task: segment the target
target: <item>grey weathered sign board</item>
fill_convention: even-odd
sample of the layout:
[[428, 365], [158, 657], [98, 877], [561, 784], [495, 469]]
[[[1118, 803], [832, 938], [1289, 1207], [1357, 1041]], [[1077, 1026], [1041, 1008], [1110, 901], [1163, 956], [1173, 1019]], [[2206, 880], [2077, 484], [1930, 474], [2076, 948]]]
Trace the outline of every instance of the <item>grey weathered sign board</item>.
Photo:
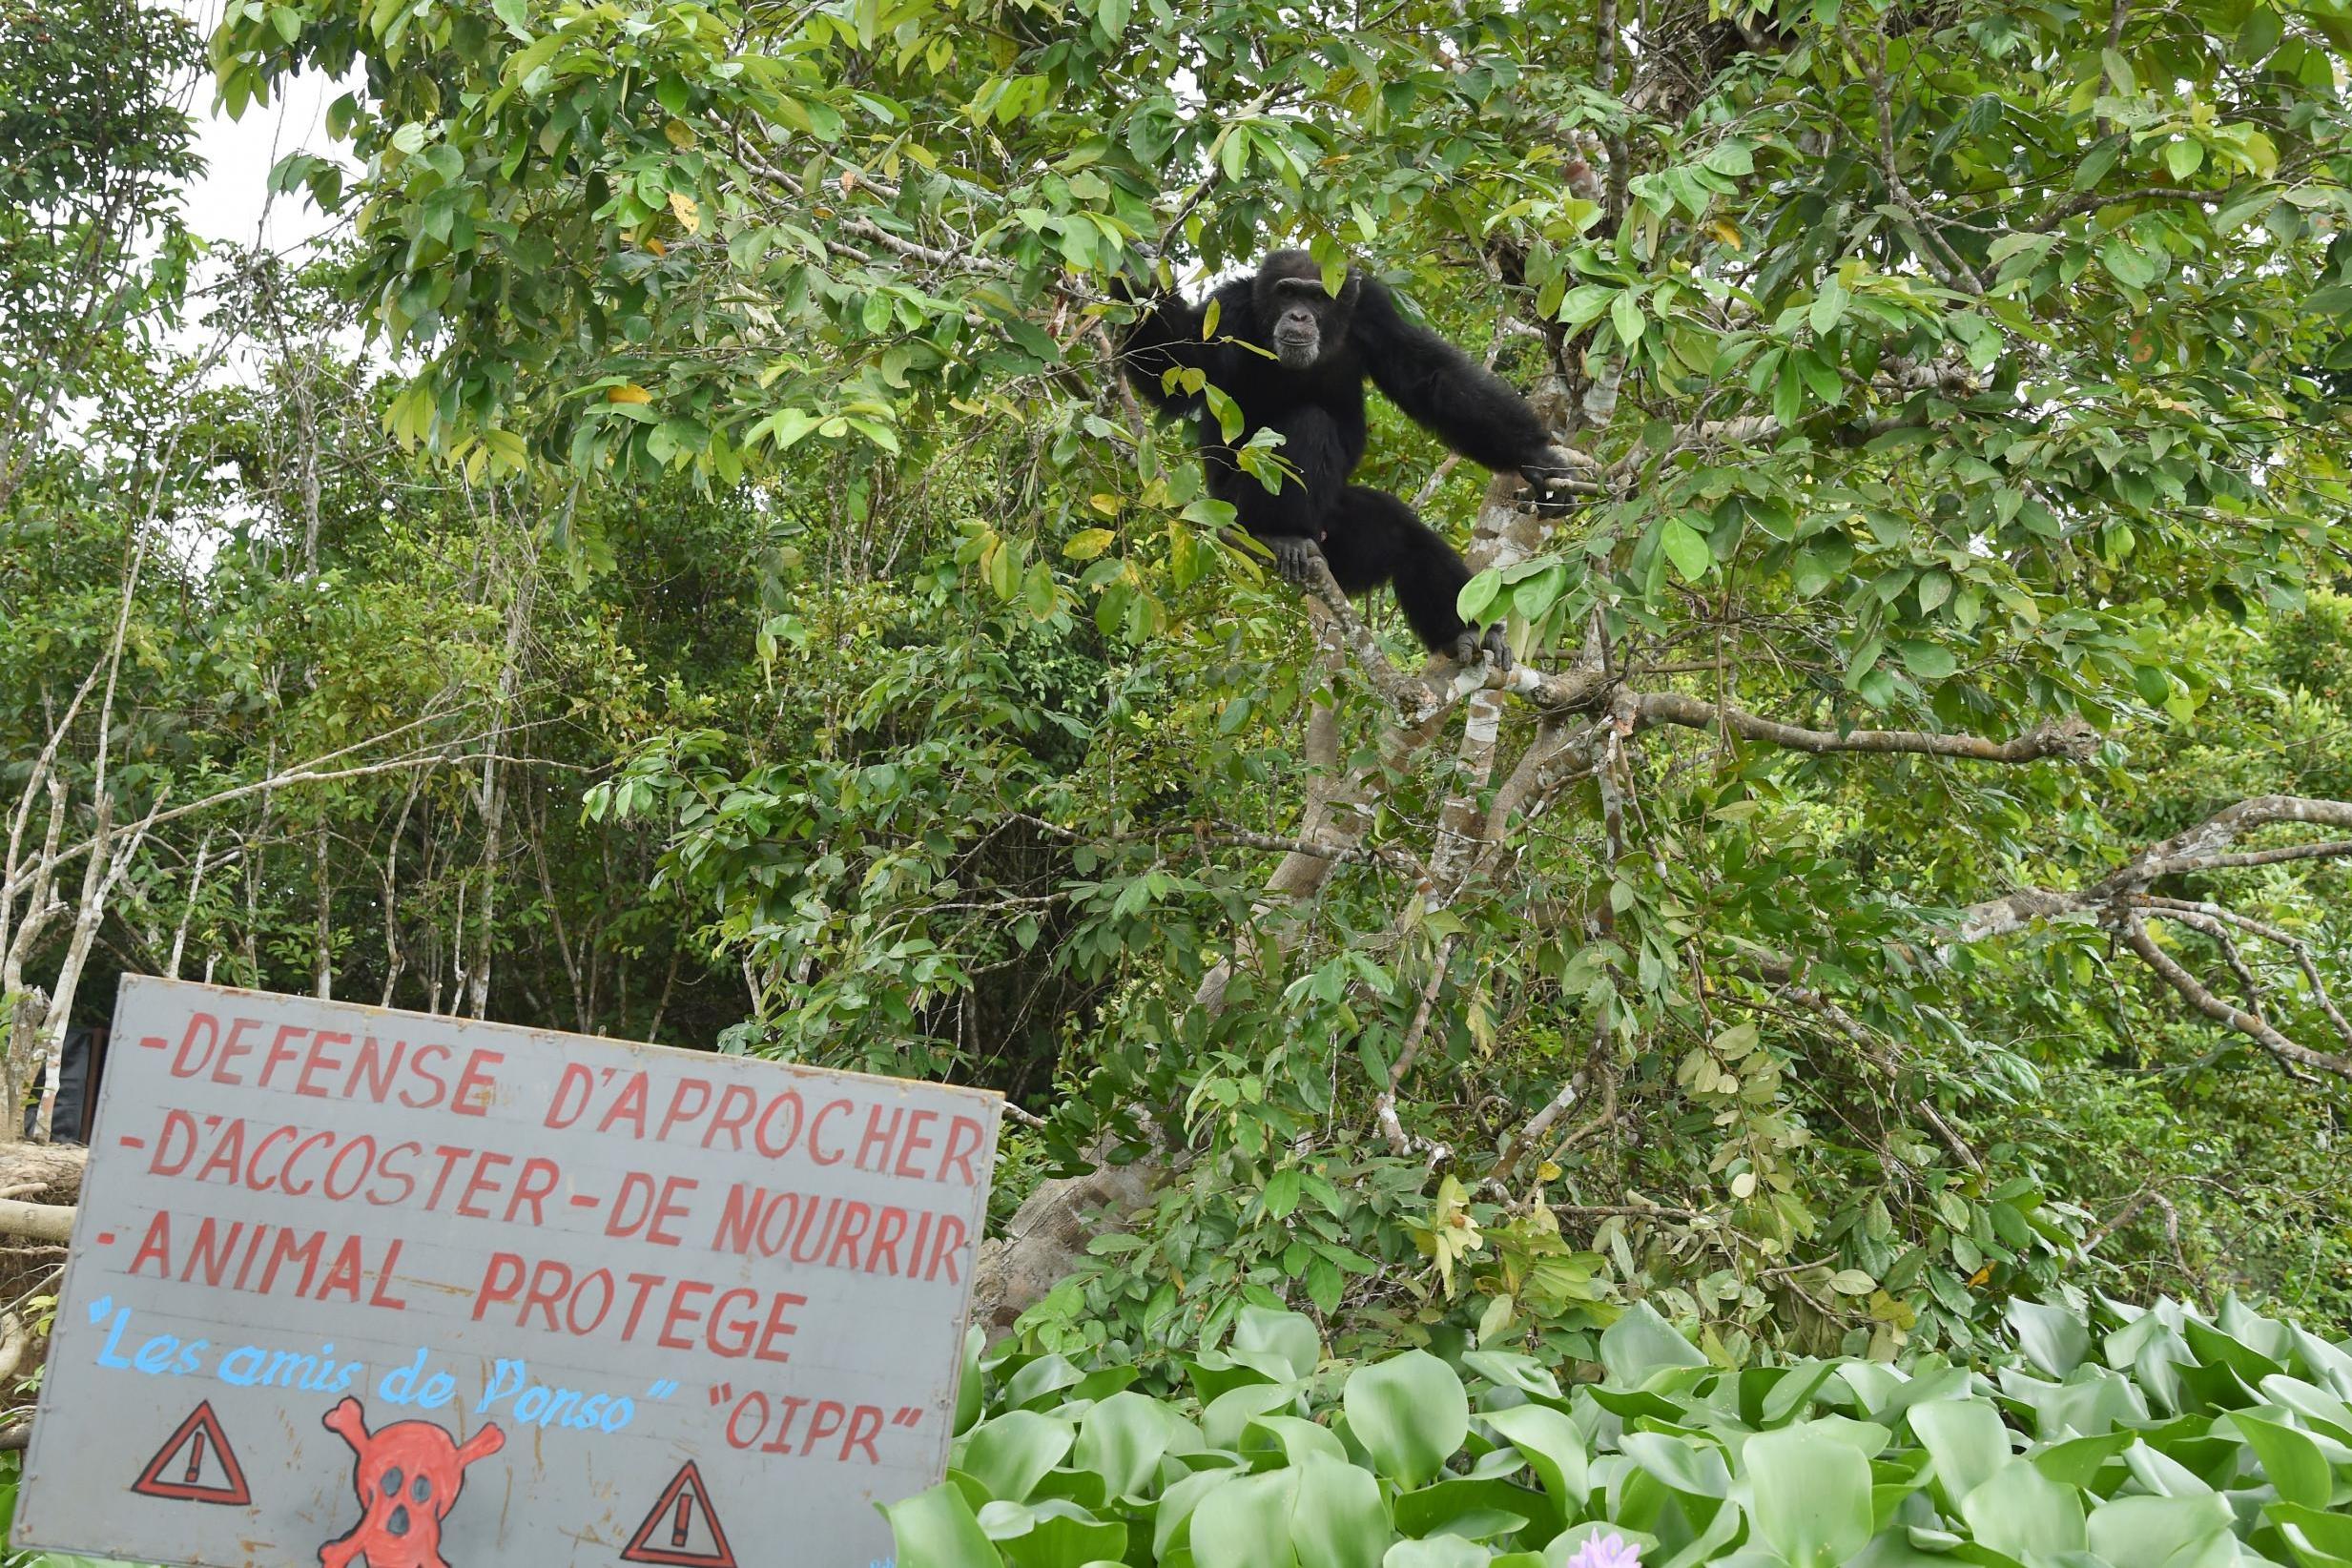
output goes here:
[[892, 1553], [877, 1505], [918, 1492], [941, 1475], [1001, 1104], [993, 1094], [334, 1002], [133, 978], [122, 986], [93, 1146], [13, 1532], [15, 1543], [198, 1568], [485, 1568], [485, 1564], [865, 1568]]

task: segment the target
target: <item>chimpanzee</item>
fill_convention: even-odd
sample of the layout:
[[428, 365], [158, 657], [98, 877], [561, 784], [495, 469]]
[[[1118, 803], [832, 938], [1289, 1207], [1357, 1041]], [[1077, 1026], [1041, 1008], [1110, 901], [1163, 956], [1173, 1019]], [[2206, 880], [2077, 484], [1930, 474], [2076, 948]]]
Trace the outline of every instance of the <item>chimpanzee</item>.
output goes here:
[[[1320, 265], [1301, 249], [1269, 253], [1254, 275], [1217, 288], [1214, 340], [1203, 340], [1206, 310], [1171, 294], [1153, 298], [1124, 335], [1120, 358], [1133, 383], [1168, 414], [1194, 418], [1209, 492], [1235, 506], [1241, 525], [1269, 547], [1286, 575], [1297, 576], [1318, 545], [1337, 584], [1352, 596], [1389, 583], [1413, 630], [1428, 650], [1468, 662], [1482, 650], [1508, 669], [1509, 655], [1498, 626], [1478, 636], [1459, 616], [1455, 601], [1470, 573], [1460, 555], [1395, 495], [1348, 483], [1367, 446], [1364, 379], [1455, 451], [1495, 471], [1516, 470], [1546, 503], [1568, 473], [1565, 457], [1532, 408], [1514, 389], [1436, 334], [1407, 320], [1380, 281], [1351, 268], [1336, 297], [1325, 288]], [[1272, 493], [1236, 464], [1235, 448], [1263, 427], [1285, 437], [1278, 455], [1300, 476]], [[1237, 404], [1246, 425], [1236, 443], [1226, 442], [1204, 398], [1167, 377], [1169, 371], [1197, 370]]]

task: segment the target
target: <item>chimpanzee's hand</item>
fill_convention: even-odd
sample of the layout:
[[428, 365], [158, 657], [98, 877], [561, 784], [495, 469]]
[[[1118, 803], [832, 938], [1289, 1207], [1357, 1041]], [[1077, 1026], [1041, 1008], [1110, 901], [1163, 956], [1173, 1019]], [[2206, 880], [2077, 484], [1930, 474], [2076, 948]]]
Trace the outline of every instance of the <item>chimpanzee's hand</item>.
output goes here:
[[1576, 467], [1564, 449], [1555, 444], [1519, 468], [1519, 472], [1530, 487], [1532, 501], [1539, 516], [1561, 516], [1567, 511], [1571, 497], [1566, 483], [1576, 477]]
[[1154, 307], [1174, 297], [1173, 292], [1160, 285], [1155, 272], [1147, 270], [1140, 279], [1124, 272], [1112, 274], [1108, 279], [1105, 290], [1107, 297], [1124, 304], [1145, 308]]

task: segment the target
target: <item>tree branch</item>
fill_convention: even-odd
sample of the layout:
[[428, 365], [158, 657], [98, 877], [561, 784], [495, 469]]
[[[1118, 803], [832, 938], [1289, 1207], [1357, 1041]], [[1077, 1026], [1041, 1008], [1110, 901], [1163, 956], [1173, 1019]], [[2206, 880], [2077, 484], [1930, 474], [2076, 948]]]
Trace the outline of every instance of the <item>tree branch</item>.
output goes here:
[[1785, 724], [1675, 692], [1626, 692], [1618, 697], [1618, 710], [1637, 728], [1662, 723], [1707, 731], [1728, 730], [1743, 737], [1807, 753], [1912, 753], [2004, 763], [2022, 763], [2056, 756], [2084, 761], [2097, 745], [2097, 736], [2079, 719], [2044, 727], [2004, 742], [1971, 735], [1911, 731], [1857, 730], [1842, 733]]
[[2252, 1013], [2229, 1003], [2208, 989], [2155, 942], [2138, 914], [2130, 914], [2121, 922], [2121, 937], [2136, 955], [2197, 1011], [2258, 1042], [2293, 1076], [2308, 1081], [2308, 1076], [2298, 1068], [2315, 1068], [2352, 1081], [2352, 1059], [2313, 1050], [2291, 1040]]
[[[2227, 846], [2261, 827], [2293, 823], [2339, 829], [2352, 828], [2352, 802], [2286, 795], [2263, 795], [2226, 806], [2186, 831], [2142, 850], [2096, 883], [2077, 891], [2028, 888], [1968, 906], [1939, 934], [1947, 950], [2012, 934], [2036, 922], [2096, 921], [2115, 931], [2140, 959], [2197, 1011], [2258, 1042], [2290, 1074], [2307, 1080], [2306, 1067], [2352, 1080], [2352, 1058], [2316, 1050], [2291, 1040], [2259, 1015], [2259, 986], [2228, 935], [2232, 927], [2289, 949], [2311, 990], [2313, 1000], [2341, 1039], [2352, 1045], [2352, 1026], [2324, 983], [2308, 943], [2284, 929], [2208, 902], [2150, 895], [2147, 887], [2161, 877], [2352, 854], [2352, 844], [2340, 841], [2230, 854]], [[2171, 920], [2214, 939], [2249, 996], [2249, 1008], [2224, 1001], [2159, 946], [2145, 928], [2147, 917]]]

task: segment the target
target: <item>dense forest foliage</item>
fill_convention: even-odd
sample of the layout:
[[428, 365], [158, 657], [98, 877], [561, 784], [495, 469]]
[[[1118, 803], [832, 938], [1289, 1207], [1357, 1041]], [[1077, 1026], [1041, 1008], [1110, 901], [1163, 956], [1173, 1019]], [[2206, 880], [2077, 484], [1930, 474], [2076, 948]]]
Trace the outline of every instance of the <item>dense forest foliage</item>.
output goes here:
[[[2352, 1329], [2352, 1199], [2341, 1175], [2352, 1063], [2352, 121], [2343, 0], [1818, 0], [1808, 8], [1248, 0], [230, 0], [213, 35], [140, 0], [0, 1], [0, 976], [10, 1095], [73, 1023], [103, 1021], [118, 973], [158, 973], [1000, 1087], [1014, 1101], [980, 1305], [1032, 1414], [1102, 1367], [1215, 1396], [1310, 1376], [1318, 1359], [1428, 1346], [1464, 1377], [1554, 1399], [1490, 1353], [1606, 1366], [1613, 1325], [1674, 1323], [1717, 1368], [1793, 1354], [2002, 1358], [2023, 1302], [2239, 1298], [2333, 1339]], [[1548, 518], [1383, 407], [1365, 471], [1470, 546], [1464, 612], [1507, 627], [1518, 670], [1423, 665], [1387, 602], [1297, 592], [1228, 531], [1180, 433], [1147, 421], [1109, 362], [1129, 279], [1202, 289], [1282, 242], [1368, 269], [1533, 398], [1576, 454], [1575, 505]], [[349, 90], [269, 181], [345, 221], [299, 258], [205, 246], [185, 228], [190, 81], [242, 114], [309, 72]], [[2223, 1323], [2280, 1374], [2328, 1384], [2326, 1356], [2244, 1316]], [[1720, 1516], [1686, 1501], [1665, 1537], [1699, 1543]]]

